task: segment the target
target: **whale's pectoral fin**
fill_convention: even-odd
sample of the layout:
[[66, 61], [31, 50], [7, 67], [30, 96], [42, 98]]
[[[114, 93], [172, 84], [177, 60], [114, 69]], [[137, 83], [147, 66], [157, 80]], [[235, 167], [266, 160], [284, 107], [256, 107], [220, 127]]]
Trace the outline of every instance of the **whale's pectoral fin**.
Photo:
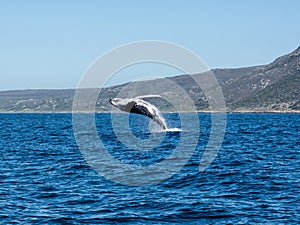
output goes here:
[[141, 99], [154, 98], [162, 98], [162, 96], [158, 95], [141, 95], [143, 96], [138, 96], [134, 98]]

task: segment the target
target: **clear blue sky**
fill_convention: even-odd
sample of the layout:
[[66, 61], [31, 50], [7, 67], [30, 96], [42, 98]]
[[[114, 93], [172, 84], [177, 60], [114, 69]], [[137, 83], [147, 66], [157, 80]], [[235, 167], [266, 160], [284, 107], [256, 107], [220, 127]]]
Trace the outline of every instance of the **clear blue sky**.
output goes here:
[[[186, 47], [200, 56], [210, 68], [227, 68], [248, 66], [268, 63], [277, 57], [293, 50], [300, 45], [300, 0], [250, 0], [246, 1], [221, 0], [217, 1], [211, 0], [203, 1], [199, 0], [165, 1], [138, 1], [128, 0], [124, 1], [78, 0], [50, 0], [46, 1], [20, 0], [0, 0], [0, 90], [42, 88], [69, 88], [76, 87], [81, 77], [89, 65], [98, 57], [113, 48], [129, 42], [144, 40], [160, 40], [173, 42]], [[124, 80], [114, 80], [115, 84]]]

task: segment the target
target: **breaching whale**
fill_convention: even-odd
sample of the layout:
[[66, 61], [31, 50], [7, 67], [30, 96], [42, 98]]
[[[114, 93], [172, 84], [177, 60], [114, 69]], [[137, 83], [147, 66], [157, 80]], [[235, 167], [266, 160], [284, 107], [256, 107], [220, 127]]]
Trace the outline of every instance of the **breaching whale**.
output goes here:
[[145, 100], [145, 99], [150, 98], [154, 98], [158, 97], [161, 98], [161, 96], [157, 95], [146, 95], [142, 96], [138, 96], [133, 98], [114, 98], [109, 100], [110, 103], [121, 110], [126, 112], [144, 115], [150, 118], [159, 125], [162, 129], [167, 130], [167, 126], [165, 121], [163, 117], [161, 115], [158, 109], [152, 104], [146, 101]]

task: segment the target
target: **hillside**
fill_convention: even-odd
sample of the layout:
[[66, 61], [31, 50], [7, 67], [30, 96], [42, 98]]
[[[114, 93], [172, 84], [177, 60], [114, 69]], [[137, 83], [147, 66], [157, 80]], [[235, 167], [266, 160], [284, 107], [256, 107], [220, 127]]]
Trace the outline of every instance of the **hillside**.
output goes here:
[[[228, 69], [214, 69], [213, 72], [221, 87], [224, 95], [228, 111], [241, 110], [287, 110], [291, 111], [300, 109], [300, 46], [295, 51], [278, 58], [269, 64], [265, 65], [244, 68]], [[0, 91], [0, 112], [63, 112], [72, 110], [72, 105], [75, 89], [45, 90], [26, 90], [4, 91]], [[140, 94], [151, 87], [152, 94], [160, 94], [163, 96], [172, 96], [172, 90], [164, 87], [168, 86], [168, 82], [174, 82], [180, 86], [193, 100], [198, 110], [207, 110], [208, 104], [202, 91], [189, 76], [184, 75], [169, 78], [152, 80], [148, 81], [134, 82], [102, 89], [96, 105], [97, 111], [105, 111], [112, 110], [107, 99], [117, 96], [120, 91], [124, 92], [128, 91], [129, 96], [133, 96], [137, 93]], [[165, 101], [161, 100], [156, 100], [155, 104], [162, 110], [173, 110], [172, 106]], [[201, 76], [204, 74], [195, 74], [194, 77]], [[138, 87], [135, 91], [133, 87]], [[181, 110], [189, 110], [182, 108]]]

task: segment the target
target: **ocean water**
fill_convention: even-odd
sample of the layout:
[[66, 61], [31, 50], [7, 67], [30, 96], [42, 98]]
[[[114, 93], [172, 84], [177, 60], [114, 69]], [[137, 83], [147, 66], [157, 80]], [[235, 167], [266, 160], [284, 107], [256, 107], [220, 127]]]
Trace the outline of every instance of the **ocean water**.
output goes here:
[[[0, 114], [0, 149], [1, 153], [0, 178], [0, 224], [171, 224], [300, 224], [300, 114], [228, 114], [224, 141], [217, 156], [209, 167], [204, 172], [199, 172], [199, 163], [208, 140], [211, 129], [210, 114], [198, 114], [200, 123], [200, 133], [199, 137], [193, 133], [197, 128], [192, 121], [185, 130], [190, 134], [191, 143], [196, 138], [197, 145], [190, 159], [179, 171], [169, 178], [156, 183], [139, 186], [122, 185], [98, 174], [87, 161], [78, 147], [73, 129], [71, 114]], [[121, 127], [114, 127], [109, 114], [97, 114], [95, 118], [98, 134], [108, 152], [122, 163], [138, 166], [147, 166], [161, 162], [173, 152], [184, 133], [174, 132], [152, 134], [148, 128], [149, 121], [138, 115], [129, 115], [129, 125], [133, 136], [145, 143], [149, 138], [160, 139], [159, 145], [151, 150], [143, 151], [133, 150], [124, 143], [129, 136]], [[168, 126], [180, 128], [180, 117], [175, 114], [165, 114]], [[123, 113], [116, 121], [125, 119]], [[89, 135], [88, 131], [82, 130], [82, 135]], [[119, 134], [114, 133], [118, 129]], [[121, 177], [123, 171], [119, 171]]]

